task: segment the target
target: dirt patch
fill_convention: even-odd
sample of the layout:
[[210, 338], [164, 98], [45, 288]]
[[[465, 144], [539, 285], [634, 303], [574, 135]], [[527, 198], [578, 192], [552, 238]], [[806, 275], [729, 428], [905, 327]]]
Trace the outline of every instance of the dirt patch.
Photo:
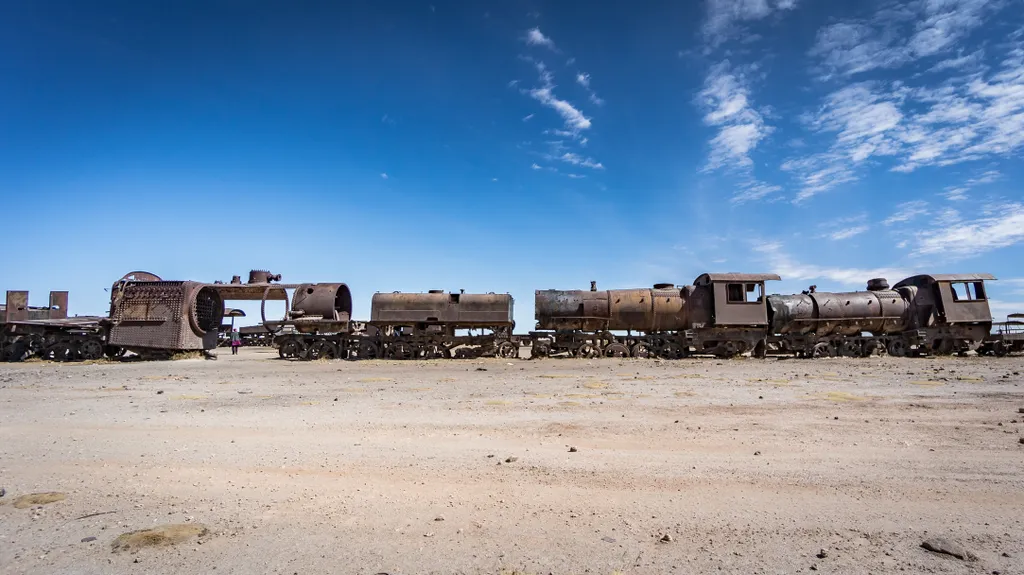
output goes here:
[[111, 543], [112, 552], [136, 551], [146, 547], [160, 547], [169, 546], [184, 542], [190, 539], [207, 535], [209, 531], [207, 527], [201, 524], [170, 524], [152, 528], [125, 533], [119, 536]]
[[17, 498], [13, 501], [13, 506], [18, 509], [25, 509], [39, 505], [44, 505], [64, 500], [66, 495], [60, 492], [43, 492], [24, 495]]

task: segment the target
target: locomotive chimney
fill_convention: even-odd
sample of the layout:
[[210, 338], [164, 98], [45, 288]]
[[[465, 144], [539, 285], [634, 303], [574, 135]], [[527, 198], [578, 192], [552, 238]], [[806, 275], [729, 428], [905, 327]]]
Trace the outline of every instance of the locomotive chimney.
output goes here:
[[229, 283], [234, 284], [241, 284], [241, 279], [239, 275], [234, 275]]
[[868, 281], [867, 286], [867, 291], [877, 291], [888, 290], [890, 286], [885, 278], [873, 278]]
[[597, 282], [595, 281], [591, 281], [590, 284], [590, 291], [594, 292], [597, 291]]

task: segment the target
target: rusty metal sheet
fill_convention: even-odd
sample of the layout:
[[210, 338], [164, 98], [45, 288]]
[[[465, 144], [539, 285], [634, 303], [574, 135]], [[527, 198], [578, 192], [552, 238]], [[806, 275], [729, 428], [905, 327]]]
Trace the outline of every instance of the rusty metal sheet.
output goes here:
[[371, 323], [382, 325], [444, 324], [468, 327], [487, 327], [512, 324], [514, 300], [510, 294], [480, 294], [450, 293], [434, 289], [431, 293], [375, 293], [371, 300]]
[[69, 292], [65, 291], [51, 291], [49, 297], [49, 308], [48, 319], [63, 319], [68, 317], [68, 312]]
[[728, 282], [751, 282], [778, 281], [782, 279], [778, 274], [760, 273], [706, 273], [697, 277], [694, 281], [694, 285], [705, 285], [709, 283]]
[[28, 291], [16, 291], [10, 290], [6, 292], [6, 302], [4, 318], [6, 323], [25, 321], [29, 320]]
[[265, 299], [269, 301], [287, 301], [287, 289], [296, 289], [305, 284], [276, 284], [265, 283], [261, 284], [206, 284], [219, 292], [224, 301], [260, 301]]
[[186, 281], [130, 281], [123, 284], [112, 299], [110, 316], [112, 325], [108, 339], [109, 344], [131, 349], [188, 350], [202, 350], [216, 348], [218, 329], [222, 322], [224, 310], [223, 300], [218, 291], [208, 284]]
[[301, 284], [295, 290], [291, 308], [293, 317], [300, 317], [308, 318], [314, 316], [331, 321], [349, 321], [352, 311], [352, 297], [349, 289], [345, 283], [323, 283], [319, 284]]

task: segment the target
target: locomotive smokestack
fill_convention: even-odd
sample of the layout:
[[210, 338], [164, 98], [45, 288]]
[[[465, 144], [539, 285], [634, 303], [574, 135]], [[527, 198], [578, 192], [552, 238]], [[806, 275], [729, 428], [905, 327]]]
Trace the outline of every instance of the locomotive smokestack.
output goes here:
[[885, 278], [873, 278], [868, 281], [867, 286], [867, 291], [877, 291], [888, 290], [890, 286]]
[[594, 292], [597, 291], [597, 282], [595, 281], [591, 281], [590, 284], [590, 291]]

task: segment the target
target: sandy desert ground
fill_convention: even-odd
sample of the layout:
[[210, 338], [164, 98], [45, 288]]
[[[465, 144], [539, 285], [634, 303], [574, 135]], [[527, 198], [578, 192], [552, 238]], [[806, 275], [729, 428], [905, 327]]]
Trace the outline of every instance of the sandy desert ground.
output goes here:
[[[1024, 358], [757, 360], [479, 360], [427, 362], [284, 362], [270, 349], [244, 349], [239, 356], [146, 363], [0, 364], [0, 554], [2, 573], [351, 573], [355, 574], [488, 573], [917, 573], [1024, 573]], [[113, 550], [118, 535], [167, 524], [205, 527], [207, 532], [173, 545]], [[975, 554], [974, 562], [926, 551], [921, 542], [941, 536]], [[59, 491], [65, 498], [42, 506], [14, 502], [20, 495]]]

